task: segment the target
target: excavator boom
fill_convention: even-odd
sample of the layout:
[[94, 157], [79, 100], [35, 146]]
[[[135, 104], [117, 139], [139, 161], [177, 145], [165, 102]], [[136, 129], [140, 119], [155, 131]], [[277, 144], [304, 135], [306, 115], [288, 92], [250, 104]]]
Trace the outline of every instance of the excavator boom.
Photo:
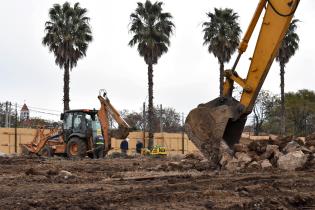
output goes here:
[[[207, 158], [211, 160], [216, 165], [220, 158], [220, 146], [223, 140], [231, 149], [235, 143], [238, 143], [245, 125], [247, 116], [252, 110], [258, 94], [262, 86], [280, 46], [299, 3], [299, 0], [260, 0], [249, 26], [239, 47], [239, 54], [231, 70], [225, 70], [224, 95], [205, 104], [201, 104], [190, 112], [186, 119], [185, 126], [186, 132], [189, 137]], [[259, 19], [265, 8], [265, 11], [260, 31], [253, 56], [251, 62], [246, 79], [241, 78], [236, 71], [237, 65], [241, 57], [242, 53], [246, 51], [250, 39]], [[243, 89], [240, 101], [235, 100], [232, 96], [232, 92], [234, 87], [234, 82], [240, 85]]]

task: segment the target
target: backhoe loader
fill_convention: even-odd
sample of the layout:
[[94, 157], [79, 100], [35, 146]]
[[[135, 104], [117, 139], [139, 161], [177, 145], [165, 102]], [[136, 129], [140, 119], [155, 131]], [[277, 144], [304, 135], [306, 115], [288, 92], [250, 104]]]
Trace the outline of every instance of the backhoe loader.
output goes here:
[[[113, 107], [108, 98], [105, 91], [101, 90], [98, 98], [100, 102], [101, 106], [99, 110], [82, 109], [65, 111], [65, 112], [61, 114], [61, 120], [63, 120], [62, 129], [52, 129], [46, 135], [43, 128], [37, 130], [35, 137], [31, 143], [22, 145], [28, 152], [44, 156], [63, 155], [72, 158], [88, 156], [92, 158], [100, 158], [106, 155], [111, 148], [111, 137], [118, 139], [123, 139], [127, 137], [129, 133], [129, 126], [120, 115], [118, 111]], [[109, 119], [110, 115], [119, 125], [118, 129], [109, 129]]]
[[[245, 125], [247, 117], [252, 111], [256, 99], [280, 46], [299, 3], [299, 0], [260, 0], [247, 30], [239, 46], [239, 53], [231, 70], [225, 70], [225, 78], [223, 96], [206, 103], [198, 105], [198, 107], [190, 111], [185, 122], [185, 131], [190, 139], [213, 164], [218, 164], [221, 156], [221, 144], [226, 143], [232, 150], [234, 144], [238, 143]], [[236, 71], [236, 68], [241, 56], [246, 50], [250, 39], [259, 19], [262, 15], [265, 10], [260, 31], [254, 52], [251, 61], [246, 79], [241, 78]], [[238, 101], [232, 97], [232, 93], [235, 81], [243, 89], [240, 101]]]

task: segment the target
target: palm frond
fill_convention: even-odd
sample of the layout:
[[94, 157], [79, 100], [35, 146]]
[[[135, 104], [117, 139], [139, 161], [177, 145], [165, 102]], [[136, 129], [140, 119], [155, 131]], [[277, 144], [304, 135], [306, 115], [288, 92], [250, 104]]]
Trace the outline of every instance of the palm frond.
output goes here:
[[131, 13], [130, 18], [130, 25], [129, 32], [133, 34], [133, 38], [129, 41], [128, 45], [132, 47], [138, 44], [137, 48], [139, 55], [144, 57], [145, 62], [148, 64], [156, 64], [161, 55], [167, 52], [170, 45], [170, 37], [175, 27], [174, 23], [171, 21], [172, 17], [170, 13], [164, 13], [162, 8], [163, 2], [156, 2], [152, 4], [149, 0], [146, 0], [144, 4], [139, 2], [136, 4], [138, 5], [134, 13]]

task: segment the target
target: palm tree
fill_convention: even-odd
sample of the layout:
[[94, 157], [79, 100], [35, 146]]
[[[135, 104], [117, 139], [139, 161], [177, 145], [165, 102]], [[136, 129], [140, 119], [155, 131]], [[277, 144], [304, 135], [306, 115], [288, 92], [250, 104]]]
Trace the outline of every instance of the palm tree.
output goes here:
[[285, 133], [285, 100], [284, 85], [284, 81], [285, 67], [288, 62], [298, 49], [299, 45], [299, 37], [297, 33], [296, 32], [297, 27], [296, 23], [300, 21], [298, 19], [294, 19], [291, 23], [285, 36], [280, 46], [278, 53], [276, 57], [276, 61], [278, 61], [280, 66], [280, 75], [281, 103], [281, 119], [280, 123], [281, 133], [283, 136]]
[[86, 52], [88, 47], [88, 43], [92, 41], [92, 37], [89, 23], [89, 19], [90, 18], [86, 17], [87, 9], [80, 7], [79, 3], [75, 3], [73, 7], [66, 1], [63, 5], [55, 4], [53, 6], [49, 11], [49, 18], [50, 20], [45, 23], [45, 31], [46, 33], [42, 41], [42, 44], [49, 47], [49, 51], [54, 53], [55, 57], [55, 63], [62, 69], [64, 69], [64, 95], [63, 99], [64, 103], [64, 111], [69, 110], [69, 104], [70, 100], [69, 95], [70, 70], [77, 65], [78, 60], [84, 56], [86, 56]]
[[238, 22], [237, 21], [239, 16], [231, 9], [225, 8], [227, 9], [219, 9], [215, 8], [213, 13], [210, 12], [206, 14], [210, 20], [209, 22], [205, 22], [202, 24], [203, 28], [204, 35], [203, 40], [204, 38], [204, 45], [208, 45], [208, 50], [210, 54], [212, 53], [218, 60], [220, 67], [220, 96], [224, 95], [223, 94], [224, 72], [224, 63], [229, 62], [233, 53], [234, 53], [238, 46], [240, 41], [240, 36], [241, 30]]
[[128, 45], [132, 47], [137, 44], [137, 48], [140, 56], [144, 57], [144, 60], [148, 66], [148, 93], [149, 97], [148, 118], [149, 139], [149, 143], [148, 147], [152, 149], [153, 143], [153, 116], [154, 112], [153, 103], [153, 65], [157, 64], [158, 60], [163, 54], [167, 52], [170, 44], [170, 36], [172, 33], [175, 26], [171, 20], [172, 18], [171, 14], [166, 12], [162, 12], [162, 2], [156, 2], [152, 4], [149, 0], [147, 0], [144, 4], [139, 2], [136, 4], [138, 5], [136, 9], [130, 16], [130, 27], [129, 32], [133, 34], [133, 36]]

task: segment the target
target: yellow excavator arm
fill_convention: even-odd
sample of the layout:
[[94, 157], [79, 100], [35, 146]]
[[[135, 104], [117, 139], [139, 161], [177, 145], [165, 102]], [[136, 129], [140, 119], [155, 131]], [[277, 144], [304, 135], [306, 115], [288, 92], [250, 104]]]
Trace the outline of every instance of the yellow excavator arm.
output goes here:
[[[118, 139], [125, 139], [129, 134], [129, 129], [130, 127], [126, 121], [121, 117], [119, 113], [113, 106], [110, 102], [111, 101], [107, 98], [105, 90], [101, 90], [99, 95], [98, 98], [101, 104], [101, 106], [98, 112], [98, 116], [100, 123], [102, 127], [104, 140], [105, 150], [106, 152], [112, 148], [109, 148], [111, 144], [110, 143], [112, 137]], [[117, 123], [119, 127], [116, 129], [109, 131], [109, 116], [111, 116]]]
[[[235, 62], [231, 70], [225, 70], [224, 96], [213, 100], [205, 104], [201, 104], [190, 112], [186, 119], [185, 126], [186, 132], [189, 137], [205, 156], [214, 162], [218, 162], [220, 155], [220, 145], [223, 139], [231, 148], [234, 144], [239, 142], [240, 137], [246, 123], [247, 115], [251, 113], [258, 94], [262, 86], [280, 46], [299, 3], [299, 0], [260, 0], [252, 19], [239, 47], [239, 53]], [[250, 39], [260, 17], [263, 13], [264, 8], [265, 11], [259, 35], [246, 79], [241, 78], [236, 71], [237, 65], [242, 55], [246, 50]], [[243, 89], [240, 101], [235, 100], [232, 96], [234, 82], [240, 85]]]

